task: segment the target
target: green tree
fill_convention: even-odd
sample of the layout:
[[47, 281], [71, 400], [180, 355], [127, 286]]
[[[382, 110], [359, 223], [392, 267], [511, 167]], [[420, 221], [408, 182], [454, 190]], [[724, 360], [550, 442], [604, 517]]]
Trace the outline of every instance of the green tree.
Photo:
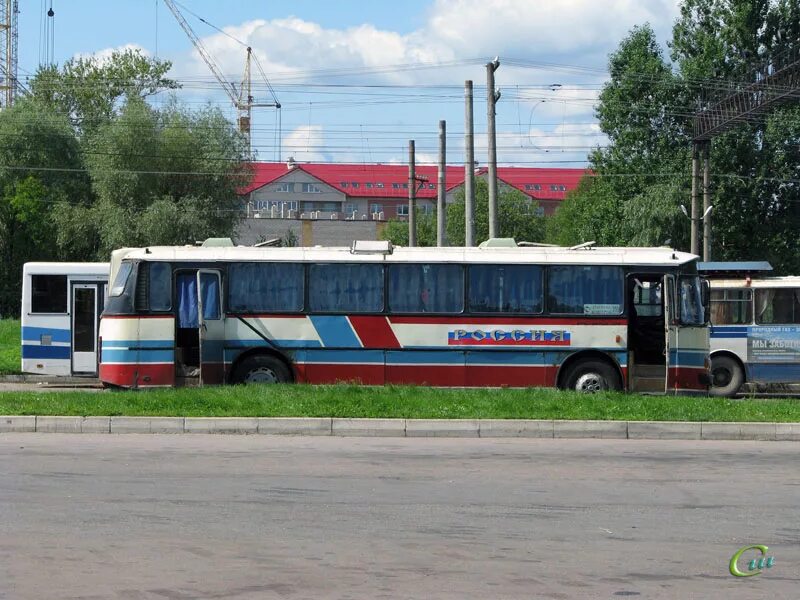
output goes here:
[[176, 81], [165, 77], [171, 66], [171, 62], [145, 56], [138, 50], [113, 51], [111, 56], [103, 59], [96, 57], [81, 57], [69, 59], [61, 68], [54, 65], [40, 68], [30, 83], [31, 96], [57, 113], [68, 116], [79, 132], [89, 133], [111, 120], [125, 101], [131, 98], [145, 98], [161, 92], [179, 87]]
[[[428, 247], [435, 246], [437, 237], [436, 233], [437, 221], [437, 217], [436, 213], [424, 213], [418, 208], [416, 213], [417, 235], [417, 245]], [[389, 220], [379, 235], [380, 239], [392, 241], [393, 245], [408, 246], [408, 221], [393, 220]]]
[[0, 148], [0, 315], [16, 314], [19, 309], [22, 266], [26, 261], [68, 259], [73, 257], [61, 251], [56, 242], [56, 205], [85, 202], [91, 195], [89, 181], [83, 169], [78, 142], [66, 118], [50, 114], [37, 102], [25, 98], [10, 108], [0, 112], [0, 139], [4, 140]]
[[[596, 182], [580, 186], [565, 202], [548, 230], [548, 239], [575, 243], [590, 238], [622, 244], [662, 243], [665, 238], [684, 249], [689, 249], [688, 220], [679, 212], [681, 204], [689, 207], [692, 116], [699, 108], [734, 90], [733, 84], [755, 81], [755, 71], [777, 56], [800, 47], [800, 5], [794, 0], [683, 0], [670, 45], [672, 65], [665, 60], [650, 26], [635, 27], [609, 59], [610, 78], [599, 98], [597, 113], [602, 131], [609, 137], [609, 144], [589, 155]], [[714, 139], [711, 154], [713, 221], [712, 257], [719, 260], [766, 259], [783, 272], [800, 270], [800, 244], [797, 232], [800, 225], [800, 188], [797, 184], [797, 107], [785, 106], [763, 117], [752, 118]], [[619, 216], [615, 233], [608, 230], [613, 216]]]
[[208, 237], [230, 236], [241, 214], [237, 189], [246, 183], [250, 174], [246, 164], [246, 146], [242, 137], [218, 109], [206, 108], [192, 113], [174, 101], [159, 112], [138, 98], [129, 98], [116, 119], [98, 129], [86, 151], [86, 160], [97, 200], [93, 206], [70, 212], [68, 229], [78, 227], [88, 221], [97, 224], [97, 256], [102, 259], [117, 247], [190, 243]]

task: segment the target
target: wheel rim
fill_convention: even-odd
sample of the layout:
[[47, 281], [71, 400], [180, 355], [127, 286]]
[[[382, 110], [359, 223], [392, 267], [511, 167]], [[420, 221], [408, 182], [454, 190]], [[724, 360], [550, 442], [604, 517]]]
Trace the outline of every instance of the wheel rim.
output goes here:
[[266, 367], [260, 367], [250, 371], [244, 379], [244, 383], [248, 384], [253, 383], [278, 383], [278, 379], [277, 375], [273, 369]]
[[718, 367], [716, 368], [712, 368], [712, 385], [715, 387], [723, 387], [729, 385], [733, 377], [731, 370], [723, 367]]
[[592, 372], [590, 373], [586, 373], [582, 375], [577, 379], [575, 387], [577, 391], [588, 393], [596, 393], [608, 389], [608, 384], [604, 377], [597, 373]]

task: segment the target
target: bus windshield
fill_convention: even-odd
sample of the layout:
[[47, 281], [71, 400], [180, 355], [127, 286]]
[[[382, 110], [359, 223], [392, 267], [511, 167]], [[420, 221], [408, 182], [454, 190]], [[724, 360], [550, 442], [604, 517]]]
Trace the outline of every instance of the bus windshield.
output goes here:
[[706, 321], [705, 311], [702, 299], [701, 284], [701, 279], [697, 276], [682, 276], [680, 280], [679, 290], [680, 320], [683, 325], [695, 326], [700, 326], [705, 325]]
[[109, 294], [112, 297], [120, 296], [123, 292], [128, 278], [132, 270], [132, 262], [122, 262], [111, 288]]

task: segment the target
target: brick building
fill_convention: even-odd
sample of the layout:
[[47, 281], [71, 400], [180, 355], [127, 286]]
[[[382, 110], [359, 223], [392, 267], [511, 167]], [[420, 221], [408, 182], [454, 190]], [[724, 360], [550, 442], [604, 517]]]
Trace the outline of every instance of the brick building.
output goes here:
[[[408, 166], [398, 164], [356, 164], [296, 163], [290, 159], [288, 163], [255, 163], [253, 182], [242, 191], [249, 217], [263, 218], [349, 220], [386, 220], [407, 217], [408, 203]], [[586, 173], [585, 169], [558, 169], [515, 167], [498, 167], [498, 178], [500, 187], [515, 188], [538, 203], [540, 213], [551, 214]], [[437, 166], [421, 165], [416, 168], [417, 175], [428, 179], [417, 191], [417, 204], [423, 212], [432, 212], [436, 207], [438, 172]], [[446, 202], [453, 202], [456, 191], [464, 185], [464, 168], [459, 166], [448, 166], [446, 173]], [[475, 177], [486, 177], [487, 168], [478, 168]]]

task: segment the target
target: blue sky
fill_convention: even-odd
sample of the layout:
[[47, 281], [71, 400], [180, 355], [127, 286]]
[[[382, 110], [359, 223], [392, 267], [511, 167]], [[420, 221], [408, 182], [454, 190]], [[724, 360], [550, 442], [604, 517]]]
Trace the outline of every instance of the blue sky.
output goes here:
[[[252, 46], [282, 105], [280, 129], [275, 109], [256, 109], [253, 115], [253, 144], [261, 160], [286, 159], [345, 162], [405, 162], [408, 139], [416, 139], [419, 162], [436, 161], [438, 119], [448, 120], [448, 163], [463, 161], [463, 80], [475, 81], [476, 160], [485, 163], [485, 62], [498, 54], [502, 64], [495, 77], [503, 95], [497, 109], [499, 162], [529, 166], [584, 166], [588, 149], [604, 142], [593, 119], [593, 104], [605, 76], [606, 58], [633, 25], [650, 22], [664, 41], [677, 14], [677, 0], [467, 0], [343, 1], [299, 0], [294, 2], [183, 0], [179, 4], [230, 34], [226, 36], [212, 29], [184, 9], [184, 15], [228, 78], [238, 84], [244, 63], [244, 48], [235, 39]], [[177, 96], [191, 106], [207, 103], [218, 105], [233, 118], [235, 111], [162, 0], [53, 0], [54, 59], [58, 63], [76, 55], [104, 57], [114, 48], [133, 47], [173, 62], [172, 76], [185, 85]], [[41, 31], [48, 0], [21, 0], [20, 5], [19, 63], [21, 79], [34, 72], [43, 56]], [[257, 99], [268, 100], [267, 88], [259, 78], [254, 82]]]

